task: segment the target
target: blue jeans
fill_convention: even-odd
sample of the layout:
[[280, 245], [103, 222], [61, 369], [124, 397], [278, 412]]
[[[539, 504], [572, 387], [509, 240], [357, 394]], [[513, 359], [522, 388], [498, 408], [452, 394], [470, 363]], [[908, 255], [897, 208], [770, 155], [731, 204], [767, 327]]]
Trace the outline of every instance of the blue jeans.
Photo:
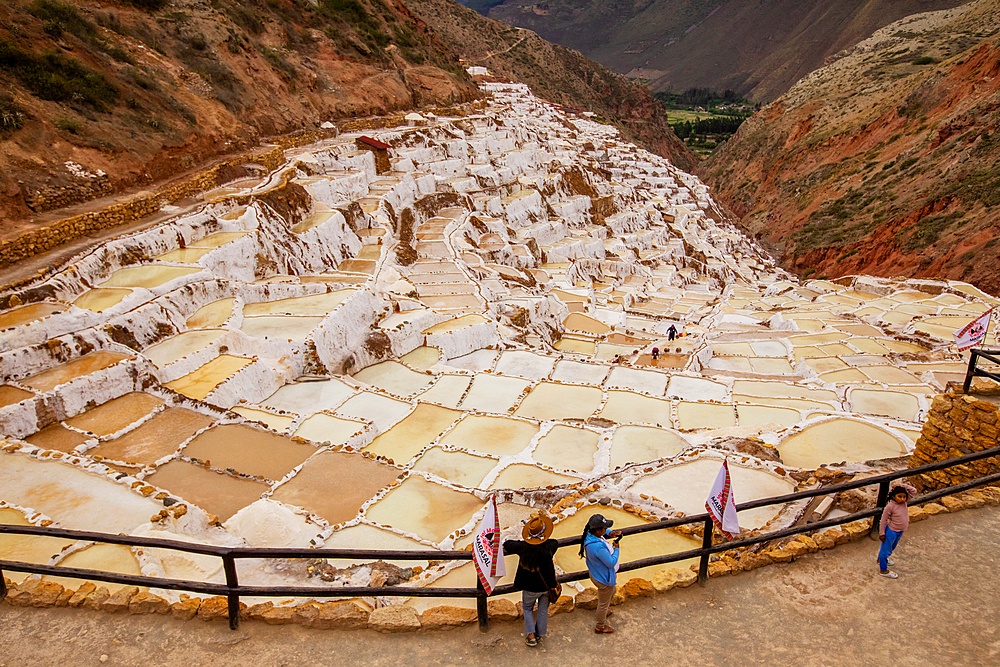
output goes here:
[[887, 527], [885, 531], [885, 539], [882, 543], [878, 555], [878, 559], [880, 571], [885, 572], [889, 570], [888, 560], [891, 555], [897, 546], [903, 533], [902, 531], [898, 532], [892, 530]]
[[[547, 628], [547, 615], [549, 604], [549, 597], [547, 592], [538, 592], [522, 591], [522, 603], [526, 634], [533, 634], [537, 637], [545, 637]], [[537, 601], [537, 614], [534, 610]]]

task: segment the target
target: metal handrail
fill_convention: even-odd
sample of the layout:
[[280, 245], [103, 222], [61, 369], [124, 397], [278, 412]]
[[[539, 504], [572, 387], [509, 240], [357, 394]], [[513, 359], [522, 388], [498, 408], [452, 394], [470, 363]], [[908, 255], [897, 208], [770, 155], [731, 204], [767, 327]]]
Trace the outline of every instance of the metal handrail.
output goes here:
[[985, 377], [1000, 382], [1000, 375], [977, 368], [980, 356], [996, 364], [1000, 365], [1000, 356], [993, 355], [1000, 355], [1000, 351], [995, 351], [985, 350], [978, 348], [974, 348], [970, 350], [970, 358], [967, 372], [963, 387], [963, 393], [968, 395], [974, 377]]
[[[472, 551], [404, 551], [340, 549], [249, 548], [194, 544], [175, 540], [117, 535], [57, 528], [0, 524], [0, 534], [19, 534], [165, 549], [221, 557], [226, 576], [225, 584], [112, 573], [101, 571], [0, 560], [0, 600], [7, 594], [2, 569], [28, 573], [94, 580], [111, 583], [227, 596], [230, 628], [237, 629], [239, 622], [239, 596], [272, 597], [385, 597], [392, 596], [477, 598], [480, 629], [488, 628], [487, 596], [480, 583], [476, 588], [442, 588], [399, 586], [373, 587], [333, 587], [245, 586], [238, 583], [236, 560], [251, 558], [304, 558], [426, 560], [472, 560]], [[628, 571], [693, 558], [700, 558], [698, 580], [702, 585], [706, 582], [710, 555], [717, 553], [877, 516], [885, 508], [891, 481], [957, 466], [1000, 455], [999, 446], [956, 458], [834, 485], [736, 504], [737, 511], [788, 503], [878, 484], [879, 492], [875, 508], [817, 522], [795, 526], [743, 539], [712, 544], [713, 526], [710, 515], [704, 513], [622, 528], [621, 533], [625, 536], [697, 523], [703, 523], [703, 544], [700, 548], [622, 563], [618, 571]], [[913, 500], [911, 504], [922, 504], [944, 496], [1000, 480], [997, 473], [925, 494]], [[586, 570], [557, 576], [560, 584], [589, 578]], [[559, 548], [580, 544], [581, 537], [556, 539]], [[494, 588], [492, 594], [501, 595], [518, 590], [512, 583]]]

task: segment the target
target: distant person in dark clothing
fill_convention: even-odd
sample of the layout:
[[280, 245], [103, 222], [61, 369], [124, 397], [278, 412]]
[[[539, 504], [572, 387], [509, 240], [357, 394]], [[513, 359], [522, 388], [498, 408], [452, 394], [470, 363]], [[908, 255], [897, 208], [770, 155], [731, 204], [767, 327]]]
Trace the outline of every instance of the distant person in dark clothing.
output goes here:
[[667, 331], [668, 339], [669, 341], [673, 341], [677, 337], [678, 331], [675, 325], [671, 324]]
[[513, 584], [522, 590], [522, 603], [525, 626], [525, 641], [528, 646], [535, 646], [545, 637], [547, 628], [547, 616], [549, 604], [557, 600], [560, 587], [557, 583], [553, 560], [554, 555], [558, 547], [557, 541], [550, 538], [553, 528], [553, 522], [547, 515], [537, 514], [527, 521], [522, 530], [523, 541], [515, 540], [506, 540], [503, 547], [505, 554], [518, 554], [519, 562]]
[[651, 351], [651, 358], [653, 362], [656, 362], [658, 358], [659, 354], [659, 348], [657, 347], [653, 347]]

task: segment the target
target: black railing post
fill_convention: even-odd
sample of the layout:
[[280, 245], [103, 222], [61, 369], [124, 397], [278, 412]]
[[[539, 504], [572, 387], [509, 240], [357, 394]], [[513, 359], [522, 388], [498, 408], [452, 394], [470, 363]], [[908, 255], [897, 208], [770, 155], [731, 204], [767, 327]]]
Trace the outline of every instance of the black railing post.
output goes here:
[[968, 394], [970, 390], [971, 384], [974, 377], [978, 361], [979, 351], [973, 348], [970, 352], [970, 359], [965, 380], [963, 387], [963, 394]]
[[708, 571], [710, 555], [707, 550], [712, 546], [712, 542], [714, 526], [712, 519], [710, 517], [705, 520], [704, 527], [704, 531], [702, 549], [706, 550], [702, 555], [700, 560], [698, 576], [698, 584], [705, 587], [708, 577]]
[[6, 581], [3, 572], [0, 568], [0, 602], [6, 597], [7, 591]]
[[235, 559], [230, 552], [222, 556], [224, 569], [226, 577], [226, 583], [229, 590], [227, 594], [229, 626], [232, 631], [238, 629], [240, 612], [239, 605], [239, 595], [236, 591], [238, 587], [238, 577], [236, 567]]
[[478, 623], [480, 632], [484, 633], [488, 632], [490, 623], [489, 622], [487, 602], [488, 602], [488, 596], [481, 582], [477, 579], [477, 589], [478, 593], [477, 600], [477, 611]]
[[887, 504], [890, 490], [890, 480], [885, 480], [879, 483], [879, 489], [876, 504], [876, 514], [872, 519], [872, 524], [870, 534], [873, 536], [877, 535], [880, 531], [881, 515]]

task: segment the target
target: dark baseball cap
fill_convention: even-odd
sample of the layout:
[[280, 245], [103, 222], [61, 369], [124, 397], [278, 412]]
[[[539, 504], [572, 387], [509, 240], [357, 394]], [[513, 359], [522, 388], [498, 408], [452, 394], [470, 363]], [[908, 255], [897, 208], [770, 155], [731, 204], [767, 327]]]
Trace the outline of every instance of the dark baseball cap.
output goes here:
[[587, 528], [589, 533], [601, 528], [609, 528], [613, 525], [613, 521], [605, 518], [602, 514], [594, 514], [588, 519]]

